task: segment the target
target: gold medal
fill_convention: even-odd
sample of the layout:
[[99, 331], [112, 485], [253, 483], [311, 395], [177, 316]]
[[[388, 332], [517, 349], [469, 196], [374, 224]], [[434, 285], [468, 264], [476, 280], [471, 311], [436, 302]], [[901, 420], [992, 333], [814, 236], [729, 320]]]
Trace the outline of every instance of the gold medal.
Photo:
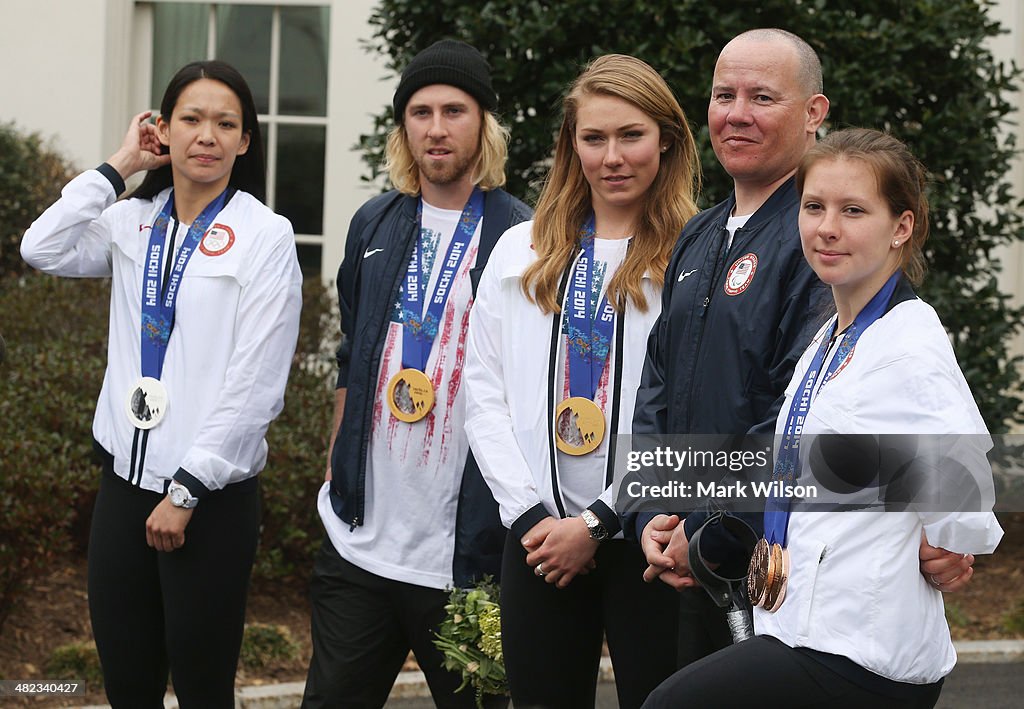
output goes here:
[[605, 435], [605, 421], [604, 414], [594, 401], [583, 397], [571, 397], [562, 401], [556, 408], [556, 445], [559, 450], [570, 455], [579, 456], [587, 454], [599, 447]]
[[757, 543], [752, 554], [748, 570], [747, 586], [749, 599], [753, 605], [759, 606], [763, 599], [767, 578], [770, 556], [770, 548], [765, 538], [761, 538]]
[[391, 412], [395, 417], [404, 422], [413, 423], [423, 419], [433, 408], [435, 401], [434, 388], [429, 378], [422, 371], [411, 368], [401, 369], [388, 383], [386, 395], [388, 405]]

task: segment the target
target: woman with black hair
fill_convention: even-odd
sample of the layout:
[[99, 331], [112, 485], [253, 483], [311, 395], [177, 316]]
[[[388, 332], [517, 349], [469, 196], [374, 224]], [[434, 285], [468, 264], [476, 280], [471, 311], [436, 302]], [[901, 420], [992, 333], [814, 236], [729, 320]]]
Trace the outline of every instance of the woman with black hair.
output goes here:
[[[133, 118], [119, 150], [105, 163], [78, 176], [24, 234], [22, 258], [40, 271], [70, 277], [112, 277], [108, 362], [93, 424], [94, 444], [104, 464], [89, 542], [89, 597], [91, 618], [109, 700], [114, 707], [162, 707], [169, 669], [180, 707], [233, 707], [234, 679], [244, 623], [246, 595], [258, 538], [259, 496], [257, 476], [267, 460], [265, 431], [279, 411], [297, 336], [302, 284], [291, 224], [262, 204], [265, 182], [262, 142], [251, 92], [239, 72], [221, 61], [188, 63], [171, 79], [154, 125], [147, 110]], [[117, 201], [129, 176], [147, 170], [143, 183], [128, 199]]]

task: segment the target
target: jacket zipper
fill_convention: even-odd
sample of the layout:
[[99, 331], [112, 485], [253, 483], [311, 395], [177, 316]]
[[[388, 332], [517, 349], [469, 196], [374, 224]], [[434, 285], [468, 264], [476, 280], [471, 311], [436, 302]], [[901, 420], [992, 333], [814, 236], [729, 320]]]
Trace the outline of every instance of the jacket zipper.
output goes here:
[[[717, 253], [712, 275], [707, 293], [703, 301], [699, 317], [699, 326], [697, 343], [692, 365], [689, 374], [690, 385], [687, 402], [686, 419], [684, 431], [689, 433], [692, 419], [694, 390], [696, 383], [695, 371], [700, 353], [706, 321], [705, 317], [711, 303], [713, 295], [718, 285], [718, 279], [728, 255], [728, 230], [721, 226], [721, 243]], [[741, 230], [737, 229], [734, 236], [739, 234]]]

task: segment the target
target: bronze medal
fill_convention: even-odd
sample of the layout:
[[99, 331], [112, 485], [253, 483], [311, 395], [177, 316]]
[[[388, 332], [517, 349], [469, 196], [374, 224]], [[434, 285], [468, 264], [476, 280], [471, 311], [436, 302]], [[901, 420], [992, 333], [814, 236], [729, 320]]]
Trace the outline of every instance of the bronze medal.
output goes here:
[[400, 420], [407, 423], [412, 423], [422, 420], [432, 409], [435, 402], [434, 389], [432, 383], [425, 373], [419, 370], [411, 368], [401, 370], [391, 378], [387, 387], [386, 398], [391, 413]]
[[752, 605], [759, 606], [763, 600], [770, 557], [769, 546], [765, 538], [761, 538], [757, 543], [753, 551], [749, 565], [747, 583], [748, 596]]
[[562, 401], [556, 408], [555, 416], [556, 434], [556, 443], [558, 450], [570, 455], [579, 456], [587, 454], [598, 448], [604, 438], [606, 425], [604, 414], [595, 402], [584, 397], [571, 397]]
[[769, 574], [770, 578], [766, 585], [764, 596], [760, 605], [769, 612], [776, 612], [784, 600], [789, 571], [789, 551], [776, 543], [772, 543], [770, 552]]

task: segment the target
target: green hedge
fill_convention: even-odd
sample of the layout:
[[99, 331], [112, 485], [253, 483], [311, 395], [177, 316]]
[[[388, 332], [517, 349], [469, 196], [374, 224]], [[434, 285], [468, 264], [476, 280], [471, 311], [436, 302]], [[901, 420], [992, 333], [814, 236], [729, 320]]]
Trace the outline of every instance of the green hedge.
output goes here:
[[[11, 276], [29, 270], [20, 257], [18, 247], [23, 233], [35, 218], [59, 196], [60, 189], [74, 175], [69, 162], [50, 147], [39, 134], [24, 134], [11, 123], [0, 123], [0, 290], [4, 287], [3, 282]], [[0, 324], [1, 329], [7, 317], [1, 317]]]
[[[0, 627], [26, 582], [49, 569], [66, 553], [84, 553], [99, 474], [91, 454], [91, 423], [105, 365], [109, 284], [105, 279], [64, 279], [32, 273], [10, 280], [0, 294], [3, 333], [8, 343], [8, 360], [0, 366], [0, 536]], [[263, 477], [263, 530], [254, 574], [256, 579], [290, 577], [305, 583], [311, 570], [312, 553], [322, 535], [314, 499], [323, 477], [333, 397], [331, 348], [337, 336], [336, 316], [331, 313], [329, 294], [316, 277], [306, 282], [299, 344], [287, 391], [285, 409], [268, 433], [270, 456]]]

